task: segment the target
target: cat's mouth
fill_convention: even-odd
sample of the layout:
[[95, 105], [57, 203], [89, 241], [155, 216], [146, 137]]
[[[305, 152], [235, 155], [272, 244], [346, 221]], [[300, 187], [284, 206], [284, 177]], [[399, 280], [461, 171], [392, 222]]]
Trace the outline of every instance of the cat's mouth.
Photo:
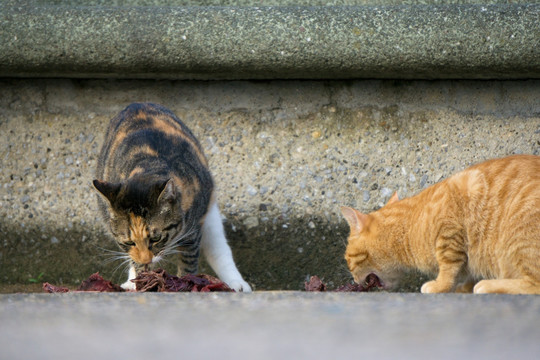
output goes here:
[[371, 274], [368, 274], [364, 281], [363, 286], [363, 287], [367, 289], [378, 288], [385, 288], [385, 285], [383, 281], [374, 273], [369, 273]]

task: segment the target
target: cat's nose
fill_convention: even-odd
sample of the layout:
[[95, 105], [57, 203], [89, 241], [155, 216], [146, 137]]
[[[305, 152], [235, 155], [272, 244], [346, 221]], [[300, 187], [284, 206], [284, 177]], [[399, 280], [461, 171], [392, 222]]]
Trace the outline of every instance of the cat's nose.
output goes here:
[[153, 255], [151, 251], [144, 251], [141, 257], [141, 263], [146, 265], [152, 263]]
[[148, 249], [142, 249], [135, 248], [130, 254], [132, 258], [135, 262], [139, 264], [144, 265], [152, 263], [153, 258], [154, 256], [152, 252]]

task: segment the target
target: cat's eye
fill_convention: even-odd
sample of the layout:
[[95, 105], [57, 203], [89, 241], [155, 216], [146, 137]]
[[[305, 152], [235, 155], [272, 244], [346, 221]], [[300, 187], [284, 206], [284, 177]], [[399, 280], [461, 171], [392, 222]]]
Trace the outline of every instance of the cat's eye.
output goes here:
[[127, 246], [135, 246], [135, 243], [133, 241], [130, 241], [122, 243], [122, 245]]

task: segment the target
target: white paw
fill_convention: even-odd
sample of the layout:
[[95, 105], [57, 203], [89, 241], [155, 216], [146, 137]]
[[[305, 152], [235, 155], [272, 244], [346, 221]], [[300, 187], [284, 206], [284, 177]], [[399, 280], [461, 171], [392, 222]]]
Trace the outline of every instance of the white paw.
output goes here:
[[226, 281], [226, 282], [229, 287], [233, 289], [237, 292], [243, 292], [247, 293], [248, 292], [252, 292], [252, 290], [249, 284], [242, 279], [234, 279], [236, 280]]
[[436, 293], [435, 289], [436, 285], [435, 281], [427, 281], [429, 282], [424, 283], [421, 288], [421, 293], [425, 293], [423, 294], [430, 293]]
[[130, 280], [127, 280], [125, 283], [121, 284], [121, 287], [125, 290], [136, 290], [136, 286], [135, 283]]
[[473, 289], [473, 293], [478, 294], [485, 294], [490, 292], [489, 289], [489, 283], [483, 280], [482, 280], [475, 285]]

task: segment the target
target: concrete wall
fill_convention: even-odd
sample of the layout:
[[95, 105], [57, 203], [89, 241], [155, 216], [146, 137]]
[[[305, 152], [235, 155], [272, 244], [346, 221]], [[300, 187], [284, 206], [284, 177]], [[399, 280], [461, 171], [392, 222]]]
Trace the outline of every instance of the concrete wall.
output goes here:
[[[333, 286], [350, 280], [342, 257], [348, 230], [338, 211], [341, 204], [369, 211], [380, 207], [395, 190], [407, 197], [473, 163], [489, 158], [516, 153], [540, 153], [540, 5], [538, 1], [472, 0], [295, 0], [204, 0], [198, 3], [191, 0], [9, 0], [0, 2], [0, 234], [0, 283], [24, 283], [42, 273], [45, 281], [74, 284], [96, 271], [122, 282], [125, 269], [110, 260], [105, 249], [115, 248], [99, 221], [91, 181], [107, 121], [131, 102], [152, 100], [170, 108], [189, 125], [204, 145], [216, 178], [227, 231], [240, 270], [257, 289], [300, 289], [308, 275], [317, 274]], [[412, 273], [403, 289], [416, 289], [419, 279]]]
[[[97, 270], [118, 281], [125, 276], [115, 263], [108, 263], [105, 248], [115, 248], [103, 230], [91, 186], [97, 156], [108, 120], [132, 101], [153, 101], [169, 107], [190, 126], [205, 148], [219, 188], [219, 197], [228, 235], [241, 272], [256, 289], [300, 289], [307, 276], [317, 274], [336, 286], [350, 280], [342, 258], [348, 229], [339, 212], [340, 205], [350, 205], [367, 212], [380, 207], [395, 189], [404, 198], [473, 163], [486, 159], [516, 153], [540, 154], [540, 80], [502, 81], [398, 81], [384, 80], [318, 81], [218, 81], [214, 82], [133, 80], [1, 79], [0, 87], [0, 283], [26, 282], [43, 271], [45, 280], [57, 283], [76, 283]], [[419, 280], [412, 276], [404, 289], [414, 289]]]
[[486, 4], [385, 6], [259, 7], [214, 7], [66, 6], [50, 6], [42, 2], [18, 0], [0, 4], [0, 77], [151, 78], [212, 80], [277, 79], [348, 79], [355, 78], [420, 79], [516, 79], [540, 78], [540, 4]]

